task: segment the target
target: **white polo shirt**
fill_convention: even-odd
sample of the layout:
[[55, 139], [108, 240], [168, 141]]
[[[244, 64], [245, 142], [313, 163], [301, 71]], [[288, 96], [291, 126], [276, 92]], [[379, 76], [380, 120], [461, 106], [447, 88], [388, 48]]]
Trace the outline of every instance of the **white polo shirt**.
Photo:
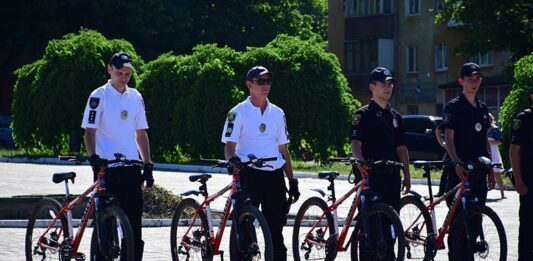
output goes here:
[[139, 155], [136, 142], [136, 130], [144, 129], [148, 129], [143, 100], [141, 94], [136, 90], [127, 86], [125, 92], [121, 94], [111, 84], [108, 80], [107, 84], [98, 88], [91, 93], [86, 106], [81, 127], [84, 128], [96, 128], [96, 152], [101, 158], [110, 159], [115, 159], [114, 154], [119, 153], [123, 154], [129, 159], [134, 159], [139, 160]]
[[221, 142], [226, 143], [229, 141], [237, 143], [236, 148], [236, 155], [243, 161], [249, 161], [248, 154], [254, 154], [257, 158], [272, 157], [278, 157], [277, 161], [270, 161], [265, 164], [270, 165], [274, 168], [263, 167], [262, 170], [272, 171], [280, 168], [286, 163], [280, 152], [278, 145], [287, 144], [289, 143], [285, 117], [283, 110], [267, 100], [267, 107], [262, 115], [260, 108], [255, 106], [251, 103], [250, 96], [248, 98], [231, 109], [226, 120], [222, 134]]

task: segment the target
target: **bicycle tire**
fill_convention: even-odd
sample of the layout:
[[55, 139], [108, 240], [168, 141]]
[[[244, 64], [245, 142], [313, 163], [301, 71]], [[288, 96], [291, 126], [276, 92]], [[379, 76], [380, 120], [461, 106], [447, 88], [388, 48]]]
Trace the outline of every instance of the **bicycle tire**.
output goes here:
[[[391, 206], [384, 203], [376, 202], [369, 205], [367, 210], [369, 225], [372, 229], [369, 234], [364, 232], [364, 227], [363, 220], [360, 214], [356, 217], [356, 223], [351, 238], [351, 261], [364, 260], [404, 260], [405, 250], [405, 239], [403, 235], [403, 228], [399, 218], [396, 212]], [[389, 242], [385, 239], [381, 240], [374, 239], [368, 242], [377, 244], [370, 250], [364, 246], [365, 238], [364, 240], [365, 235], [377, 236], [377, 231], [384, 231], [381, 229], [377, 230], [378, 227], [384, 228], [380, 217], [385, 217], [393, 228], [388, 235], [390, 235]], [[393, 245], [393, 248], [388, 248], [389, 245]], [[395, 252], [393, 258], [391, 252]], [[360, 257], [361, 254], [363, 258]]]
[[[327, 247], [316, 247], [309, 243], [304, 242], [311, 229], [313, 229], [319, 218], [325, 213], [325, 219], [321, 223], [325, 221], [327, 224], [321, 225], [319, 229], [314, 229], [312, 233], [314, 241], [321, 243], [327, 243], [328, 239], [335, 234], [334, 229], [333, 218], [330, 212], [326, 212], [327, 208], [327, 204], [323, 199], [316, 197], [312, 197], [303, 202], [297, 213], [293, 228], [293, 236], [292, 240], [293, 246], [293, 256], [295, 261], [299, 261], [302, 260], [301, 256], [302, 254], [305, 260], [311, 259], [318, 260], [325, 260], [328, 256]], [[324, 233], [324, 230], [329, 230], [329, 233]]]
[[[252, 205], [244, 205], [239, 210], [239, 216], [238, 220], [232, 220], [232, 225], [230, 235], [230, 261], [262, 260], [269, 261], [273, 261], [273, 245], [270, 232], [267, 221], [261, 211], [256, 207]], [[244, 240], [248, 242], [248, 250], [244, 253], [240, 253], [237, 240], [235, 225], [238, 221], [242, 229], [242, 231]], [[259, 246], [262, 238], [264, 246]]]
[[427, 210], [423, 202], [415, 196], [410, 195], [402, 198], [400, 204], [400, 211], [399, 215], [401, 223], [404, 227], [406, 254], [407, 259], [412, 259], [431, 260], [435, 257], [437, 249], [435, 240], [433, 238], [434, 233], [431, 216]]
[[[190, 223], [196, 212], [200, 207], [199, 203], [195, 200], [187, 197], [180, 202], [173, 215], [171, 226], [170, 240], [172, 260], [174, 261], [189, 260], [196, 260], [209, 261], [213, 260], [212, 246], [210, 238], [208, 223], [206, 214], [201, 210], [199, 214], [199, 220], [195, 221], [196, 226], [193, 226], [189, 232]], [[186, 236], [185, 231], [191, 234], [195, 234], [192, 242], [188, 239], [191, 245], [196, 246], [196, 248], [188, 248], [185, 246], [180, 246], [184, 236]], [[190, 257], [192, 253], [194, 257]]]
[[[475, 219], [481, 218], [482, 223], [483, 239], [478, 235], [475, 236], [474, 241], [467, 242], [466, 235], [464, 211], [460, 212], [456, 217], [451, 228], [448, 241], [450, 250], [450, 260], [466, 260], [491, 259], [503, 261], [507, 259], [507, 242], [505, 230], [501, 221], [497, 214], [489, 207], [482, 205], [473, 205], [467, 210], [469, 223], [476, 222]], [[475, 230], [474, 225], [469, 226]], [[499, 242], [492, 243], [495, 239]], [[490, 253], [491, 257], [487, 257]]]
[[[90, 259], [91, 261], [110, 260], [121, 260], [121, 255], [125, 255], [126, 260], [131, 261], [135, 260], [134, 241], [131, 225], [127, 216], [122, 209], [114, 205], [106, 207], [102, 215], [100, 220], [96, 220], [96, 222], [103, 222], [101, 227], [112, 230], [110, 231], [106, 231], [104, 237], [111, 239], [108, 246], [111, 252], [108, 256], [103, 256], [99, 248], [99, 238], [97, 228], [97, 226], [94, 226], [91, 240]], [[107, 233], [110, 232], [112, 231], [111, 235]]]
[[[56, 220], [55, 224], [51, 224], [52, 219], [57, 215], [62, 207], [57, 200], [49, 198], [44, 198], [38, 202], [33, 212], [28, 221], [25, 238], [25, 252], [27, 261], [38, 260], [42, 260], [46, 257], [47, 260], [61, 260], [60, 251], [54, 251], [53, 253], [37, 246], [37, 241], [50, 225], [55, 227], [46, 233], [49, 235], [43, 236], [47, 244], [57, 247], [67, 238], [69, 237], [68, 222], [66, 218], [63, 214]], [[59, 236], [57, 236], [58, 232], [59, 228]], [[58, 219], [60, 223], [58, 224]], [[39, 249], [41, 254], [39, 254]]]

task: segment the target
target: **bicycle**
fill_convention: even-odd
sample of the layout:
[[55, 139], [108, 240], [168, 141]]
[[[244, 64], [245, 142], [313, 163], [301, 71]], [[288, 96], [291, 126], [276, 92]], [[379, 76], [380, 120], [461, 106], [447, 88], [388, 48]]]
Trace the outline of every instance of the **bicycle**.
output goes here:
[[[230, 250], [230, 260], [273, 260], [273, 247], [270, 233], [266, 219], [257, 207], [253, 205], [241, 188], [239, 171], [230, 172], [233, 181], [221, 190], [210, 196], [207, 190], [207, 182], [212, 175], [206, 174], [196, 174], [189, 177], [190, 182], [198, 181], [201, 185], [198, 190], [193, 190], [182, 193], [181, 196], [201, 195], [205, 198], [201, 204], [193, 198], [186, 198], [181, 201], [174, 214], [171, 225], [171, 252], [173, 261], [184, 260], [213, 260], [213, 255], [220, 255], [222, 260], [224, 252], [219, 249], [224, 231], [231, 214]], [[263, 167], [265, 162], [278, 160], [276, 157], [268, 158], [257, 158], [250, 153], [249, 160], [238, 164], [223, 160], [202, 160], [206, 162], [214, 162], [216, 167], [233, 167], [239, 169], [249, 166]], [[213, 214], [209, 204], [230, 190], [230, 196], [226, 201], [222, 215], [217, 223], [214, 223]], [[218, 224], [218, 232], [214, 234], [214, 227]]]
[[[467, 174], [465, 180], [460, 181], [455, 187], [438, 198], [434, 199], [432, 192], [430, 170], [441, 169], [446, 165], [454, 167], [453, 162], [435, 161], [415, 161], [413, 165], [417, 168], [423, 168], [429, 192], [429, 202], [426, 206], [422, 201], [420, 195], [413, 191], [401, 199], [401, 206], [400, 217], [405, 228], [406, 256], [409, 259], [433, 260], [438, 250], [445, 250], [444, 239], [445, 235], [449, 233], [448, 242], [452, 244], [448, 246], [452, 250], [451, 257], [461, 257], [466, 254], [470, 259], [488, 259], [507, 260], [507, 244], [505, 231], [502, 223], [498, 216], [490, 207], [479, 204], [476, 196], [471, 193]], [[441, 202], [446, 200], [450, 195], [454, 195], [453, 203], [450, 208], [441, 227], [437, 230], [435, 209]], [[491, 162], [488, 158], [480, 157], [479, 163], [455, 163], [462, 165], [470, 173], [477, 168], [490, 168], [499, 165]]]
[[[56, 200], [52, 198], [44, 198], [38, 202], [28, 222], [25, 240], [25, 248], [26, 260], [72, 260], [80, 261], [86, 259], [85, 254], [78, 251], [85, 230], [91, 223], [96, 225], [91, 238], [90, 260], [119, 260], [122, 254], [127, 260], [134, 260], [134, 254], [133, 235], [130, 223], [125, 213], [121, 210], [112, 194], [106, 190], [105, 181], [105, 169], [121, 166], [142, 166], [143, 162], [135, 160], [127, 160], [123, 154], [115, 154], [116, 160], [103, 160], [95, 182], [78, 197], [72, 198], [69, 191], [69, 181], [74, 184], [76, 172], [54, 173], [52, 180], [56, 184], [64, 182], [65, 186], [65, 202], [63, 206]], [[88, 202], [84, 209], [76, 234], [74, 234], [74, 221], [72, 217], [72, 209], [89, 197]], [[60, 160], [67, 160], [80, 164], [88, 159], [84, 157], [74, 156], [60, 156]], [[94, 212], [95, 219], [91, 221]]]
[[[328, 197], [329, 205], [321, 197], [312, 197], [306, 200], [299, 209], [294, 223], [293, 236], [293, 252], [295, 260], [334, 260], [339, 252], [347, 251], [351, 242], [351, 260], [367, 257], [372, 257], [372, 260], [381, 260], [388, 259], [403, 260], [405, 250], [402, 224], [395, 210], [387, 204], [379, 202], [379, 197], [372, 192], [368, 180], [368, 172], [361, 172], [362, 178], [352, 189], [339, 199], [336, 198], [334, 182], [339, 173], [332, 171], [318, 173], [318, 178], [328, 180], [331, 184], [326, 188], [332, 192]], [[382, 166], [396, 168], [403, 167], [402, 163], [385, 160], [372, 162], [353, 158], [336, 158], [332, 161], [344, 162], [355, 167], [358, 162], [371, 167]], [[356, 193], [341, 232], [339, 233], [340, 224], [337, 213], [337, 209], [352, 193]], [[344, 245], [350, 227], [354, 228], [350, 240]], [[327, 194], [319, 189], [312, 189], [323, 197]], [[353, 172], [349, 175], [349, 182], [355, 185], [355, 182], [350, 182]], [[360, 212], [355, 217], [356, 209]], [[354, 220], [356, 225], [351, 226]]]

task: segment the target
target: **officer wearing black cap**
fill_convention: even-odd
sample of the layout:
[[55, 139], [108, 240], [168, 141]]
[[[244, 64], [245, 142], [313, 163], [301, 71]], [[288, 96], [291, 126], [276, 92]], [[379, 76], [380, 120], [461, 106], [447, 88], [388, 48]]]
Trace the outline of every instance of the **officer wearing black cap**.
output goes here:
[[148, 188], [152, 187], [154, 180], [152, 174], [153, 165], [151, 161], [148, 136], [146, 132], [148, 126], [142, 98], [140, 93], [136, 90], [127, 86], [132, 74], [133, 62], [130, 56], [124, 52], [118, 52], [111, 57], [107, 67], [110, 78], [106, 84], [93, 91], [89, 97], [83, 118], [82, 126], [85, 130], [85, 143], [90, 162], [94, 170], [99, 170], [100, 157], [111, 160], [115, 159], [114, 154], [119, 153], [123, 154], [129, 159], [138, 160], [140, 155], [144, 163], [143, 174], [140, 168], [132, 166], [110, 168], [106, 169], [106, 188], [116, 196], [122, 209], [126, 214], [131, 224], [134, 236], [135, 260], [142, 260], [144, 242], [142, 240], [141, 221], [143, 202], [141, 187], [145, 181]]
[[293, 177], [293, 172], [290, 154], [287, 148], [289, 141], [284, 111], [270, 102], [267, 97], [272, 83], [272, 73], [262, 66], [255, 66], [248, 71], [246, 79], [246, 85], [251, 95], [244, 101], [232, 108], [228, 114], [221, 140], [225, 144], [224, 151], [226, 159], [230, 161], [249, 161], [247, 155], [252, 154], [259, 158], [272, 157], [277, 157], [277, 160], [267, 162], [271, 167], [258, 168], [254, 166], [245, 168], [240, 171], [241, 184], [244, 191], [248, 193], [254, 205], [260, 206], [267, 221], [272, 238], [274, 253], [274, 260], [283, 261], [287, 259], [287, 250], [285, 246], [282, 231], [287, 219], [286, 214], [288, 209], [284, 176], [289, 179], [289, 195], [295, 202], [300, 196], [297, 179]]
[[[477, 94], [480, 88], [482, 79], [482, 72], [480, 67], [474, 63], [465, 63], [461, 68], [460, 75], [458, 82], [463, 88], [462, 93], [447, 104], [444, 110], [442, 124], [445, 129], [445, 138], [447, 151], [449, 156], [453, 162], [478, 162], [478, 159], [481, 155], [490, 159], [490, 147], [487, 136], [487, 131], [490, 126], [488, 109], [484, 103], [478, 99]], [[476, 169], [468, 178], [472, 194], [477, 196], [481, 204], [485, 204], [488, 190], [487, 185], [487, 179], [490, 190], [494, 187], [495, 180], [493, 171]], [[454, 187], [459, 183], [460, 179], [465, 179], [466, 169], [457, 164], [455, 167], [455, 175], [451, 174], [448, 177], [448, 190]], [[464, 260], [468, 257], [463, 257], [451, 256], [451, 250], [449, 250], [450, 260]], [[453, 198], [449, 198], [447, 203], [450, 205]]]
[[[518, 261], [533, 260], [533, 222], [533, 193], [529, 193], [529, 189], [533, 189], [533, 103], [531, 107], [520, 112], [514, 120], [512, 125], [512, 129], [511, 143], [509, 153], [515, 181], [516, 190], [520, 197], [519, 222], [520, 220], [518, 240]], [[533, 87], [531, 87], [528, 92], [530, 101], [533, 101]]]
[[[351, 141], [352, 155], [358, 159], [371, 160], [390, 160], [404, 163], [403, 171], [404, 175], [403, 188], [409, 191], [411, 186], [410, 179], [408, 150], [405, 144], [404, 130], [401, 115], [389, 105], [389, 101], [392, 94], [395, 81], [391, 73], [388, 69], [381, 67], [377, 67], [370, 74], [369, 87], [372, 94], [372, 98], [368, 104], [357, 110], [353, 116], [349, 137]], [[384, 202], [390, 205], [398, 212], [400, 208], [400, 200], [402, 185], [400, 173], [400, 169], [390, 168], [375, 168], [371, 170], [369, 178], [371, 187], [373, 191], [377, 192]], [[366, 170], [366, 166], [358, 165], [358, 171]]]

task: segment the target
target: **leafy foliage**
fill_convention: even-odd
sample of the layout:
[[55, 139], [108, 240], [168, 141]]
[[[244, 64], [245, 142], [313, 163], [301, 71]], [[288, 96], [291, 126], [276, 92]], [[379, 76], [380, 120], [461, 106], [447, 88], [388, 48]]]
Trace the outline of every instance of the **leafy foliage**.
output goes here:
[[494, 0], [490, 1], [482, 0], [446, 0], [443, 12], [438, 15], [438, 21], [444, 21], [453, 20], [462, 22], [462, 26], [471, 37], [460, 47], [462, 52], [468, 54], [484, 53], [490, 50], [506, 50], [511, 51], [515, 60], [533, 51], [533, 1], [529, 0]]
[[512, 124], [513, 120], [518, 114], [520, 112], [531, 105], [528, 93], [528, 89], [533, 85], [533, 52], [529, 55], [524, 57], [517, 61], [514, 71], [515, 83], [511, 92], [505, 99], [500, 111], [500, 122], [504, 139], [503, 146], [501, 147], [502, 153], [502, 157], [504, 160], [505, 166], [510, 166], [509, 161], [508, 154], [510, 142], [510, 137], [512, 129]]
[[191, 158], [222, 157], [223, 145], [220, 141], [223, 124], [227, 113], [234, 105], [243, 100], [248, 92], [244, 83], [247, 70], [257, 64], [265, 66], [274, 73], [274, 83], [269, 96], [270, 101], [284, 109], [286, 114], [291, 142], [291, 150], [295, 155], [302, 151], [309, 151], [314, 156], [318, 158], [344, 151], [344, 146], [347, 142], [346, 137], [350, 115], [358, 103], [353, 97], [335, 56], [325, 51], [324, 43], [318, 38], [305, 41], [297, 37], [280, 35], [265, 47], [257, 48], [249, 48], [247, 52], [239, 52], [227, 47], [219, 48], [215, 45], [198, 45], [191, 55], [174, 56], [168, 52], [145, 66], [139, 88], [144, 94], [150, 127], [151, 140], [155, 159], [167, 155], [178, 155], [172, 158], [180, 159], [180, 153], [176, 153], [176, 149], [187, 152]]
[[[109, 58], [113, 53], [122, 50], [131, 54], [138, 67], [142, 65], [144, 61], [136, 54], [132, 45], [123, 40], [108, 40], [97, 32], [83, 29], [77, 34], [67, 34], [63, 38], [50, 41], [42, 58], [16, 71], [18, 78], [14, 88], [13, 119], [14, 138], [18, 146], [25, 150], [52, 150], [55, 154], [68, 151], [69, 138], [82, 136], [80, 126], [84, 108], [90, 93], [96, 88], [104, 84], [108, 77], [106, 66]], [[130, 85], [134, 86], [138, 76], [135, 70]]]

